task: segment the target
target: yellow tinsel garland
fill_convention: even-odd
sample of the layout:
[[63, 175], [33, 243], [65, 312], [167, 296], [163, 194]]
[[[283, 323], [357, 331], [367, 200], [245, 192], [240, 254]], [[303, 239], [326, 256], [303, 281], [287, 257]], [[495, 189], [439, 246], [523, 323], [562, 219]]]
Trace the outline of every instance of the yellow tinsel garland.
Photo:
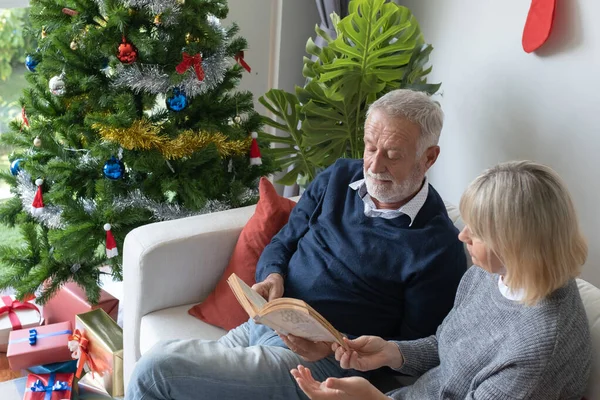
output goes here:
[[221, 157], [225, 157], [233, 155], [242, 155], [248, 152], [251, 144], [251, 136], [244, 140], [228, 140], [227, 136], [219, 132], [215, 133], [210, 133], [203, 131], [196, 132], [191, 130], [185, 130], [177, 137], [173, 139], [160, 135], [160, 127], [153, 125], [148, 120], [137, 120], [128, 128], [112, 128], [97, 124], [92, 125], [104, 139], [115, 142], [125, 149], [130, 150], [148, 150], [156, 148], [168, 159], [183, 158], [211, 144], [215, 145]]

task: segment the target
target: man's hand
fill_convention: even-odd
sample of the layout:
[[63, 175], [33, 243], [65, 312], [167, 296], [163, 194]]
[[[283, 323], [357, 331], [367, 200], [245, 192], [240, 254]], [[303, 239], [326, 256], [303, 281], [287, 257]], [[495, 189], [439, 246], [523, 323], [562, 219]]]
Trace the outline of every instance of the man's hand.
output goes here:
[[252, 289], [259, 293], [261, 296], [269, 301], [282, 297], [284, 292], [284, 281], [281, 275], [276, 273], [272, 273], [265, 278], [262, 282], [254, 284], [252, 287]]
[[387, 396], [381, 392], [365, 379], [361, 377], [337, 378], [329, 378], [324, 382], [318, 382], [312, 376], [309, 369], [300, 365], [298, 368], [291, 371], [299, 386], [308, 397], [312, 400], [390, 400]]
[[352, 340], [344, 338], [344, 340], [349, 350], [348, 350], [336, 343], [332, 343], [332, 349], [335, 353], [335, 358], [340, 362], [340, 366], [345, 369], [355, 369], [361, 371], [368, 371], [377, 369], [381, 367], [386, 366], [397, 369], [401, 367], [403, 363], [403, 358], [398, 347], [395, 343], [387, 341], [377, 336], [362, 336]]
[[331, 343], [323, 342], [314, 342], [292, 335], [285, 336], [280, 334], [280, 337], [289, 349], [302, 357], [305, 361], [312, 362], [318, 361], [332, 354], [333, 352], [331, 347]]

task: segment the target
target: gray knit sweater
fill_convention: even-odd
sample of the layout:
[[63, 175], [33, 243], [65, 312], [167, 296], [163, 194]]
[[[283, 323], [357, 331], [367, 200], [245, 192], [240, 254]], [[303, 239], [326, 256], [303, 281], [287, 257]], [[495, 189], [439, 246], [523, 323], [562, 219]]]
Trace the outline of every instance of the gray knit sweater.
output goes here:
[[526, 306], [506, 298], [500, 292], [498, 286], [498, 275], [492, 275], [477, 267], [471, 267], [465, 274], [458, 288], [454, 307], [437, 331], [436, 335], [413, 341], [396, 342], [406, 360], [399, 372], [420, 377], [413, 385], [396, 390], [387, 394], [394, 399], [411, 400], [442, 399], [483, 399], [487, 400], [544, 399], [581, 399], [590, 374], [591, 362], [591, 339], [582, 302], [574, 279], [535, 306]]

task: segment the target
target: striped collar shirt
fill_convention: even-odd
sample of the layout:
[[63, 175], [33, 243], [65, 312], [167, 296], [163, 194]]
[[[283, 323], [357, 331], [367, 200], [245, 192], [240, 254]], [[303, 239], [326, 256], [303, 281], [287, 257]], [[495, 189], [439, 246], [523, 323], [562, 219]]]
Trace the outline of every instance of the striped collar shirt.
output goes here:
[[423, 206], [428, 196], [428, 192], [429, 186], [427, 177], [425, 177], [423, 184], [419, 192], [408, 202], [399, 208], [394, 210], [386, 209], [378, 209], [367, 191], [365, 179], [358, 180], [349, 184], [350, 188], [357, 191], [358, 194], [362, 199], [364, 203], [364, 214], [368, 217], [380, 217], [386, 219], [391, 219], [396, 218], [402, 215], [406, 215], [410, 218], [410, 222], [409, 226], [411, 226], [418, 213]]

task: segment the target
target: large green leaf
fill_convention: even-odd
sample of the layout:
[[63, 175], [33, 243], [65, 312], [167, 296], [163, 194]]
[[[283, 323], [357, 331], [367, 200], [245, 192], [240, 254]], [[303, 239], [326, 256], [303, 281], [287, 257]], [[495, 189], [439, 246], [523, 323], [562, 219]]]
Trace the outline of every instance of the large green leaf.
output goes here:
[[290, 147], [270, 149], [266, 151], [273, 155], [274, 162], [284, 169], [291, 165], [295, 165], [294, 171], [298, 174], [307, 176], [312, 180], [315, 175], [315, 169], [313, 164], [308, 160], [311, 155], [311, 149], [304, 146], [302, 132], [299, 128], [300, 124], [299, 111], [301, 107], [296, 96], [279, 89], [272, 89], [263, 96], [259, 97], [259, 102], [277, 118], [280, 122], [268, 117], [263, 117], [263, 122], [267, 125], [288, 133], [290, 141], [280, 139], [275, 136], [262, 132], [261, 136], [274, 142], [288, 145]]

